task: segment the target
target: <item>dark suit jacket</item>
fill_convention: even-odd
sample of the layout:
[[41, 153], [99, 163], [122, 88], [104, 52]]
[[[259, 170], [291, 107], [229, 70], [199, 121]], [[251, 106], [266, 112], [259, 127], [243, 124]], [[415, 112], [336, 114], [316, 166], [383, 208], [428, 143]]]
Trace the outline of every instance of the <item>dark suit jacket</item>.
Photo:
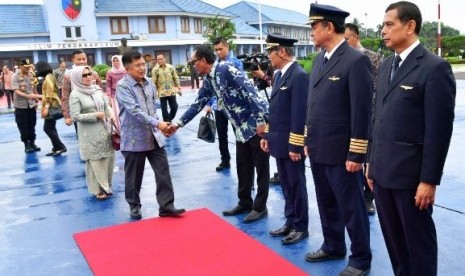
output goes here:
[[442, 59], [425, 49], [422, 45], [418, 45], [407, 57], [401, 65], [392, 81], [390, 83], [390, 74], [393, 57], [389, 57], [381, 66], [376, 94], [375, 115], [373, 126], [372, 140], [370, 144], [369, 165], [369, 177], [385, 188], [402, 189], [416, 189], [420, 182], [439, 185], [452, 134], [456, 88], [455, 80], [450, 65]]
[[372, 88], [372, 65], [368, 57], [361, 52], [351, 47], [344, 41], [336, 50], [323, 68], [324, 51], [316, 57], [310, 79], [306, 127], [307, 127], [307, 135], [306, 144], [309, 150], [311, 160], [320, 164], [333, 165], [344, 165], [347, 160], [361, 163], [365, 161], [365, 155], [367, 150], [369, 122], [371, 114]]
[[304, 139], [304, 132], [306, 113], [306, 106], [309, 82], [309, 76], [296, 61], [286, 71], [277, 84], [274, 85], [270, 96], [269, 115], [269, 122], [266, 128], [264, 138], [267, 140], [271, 155], [276, 158], [289, 158], [289, 152], [303, 153]]

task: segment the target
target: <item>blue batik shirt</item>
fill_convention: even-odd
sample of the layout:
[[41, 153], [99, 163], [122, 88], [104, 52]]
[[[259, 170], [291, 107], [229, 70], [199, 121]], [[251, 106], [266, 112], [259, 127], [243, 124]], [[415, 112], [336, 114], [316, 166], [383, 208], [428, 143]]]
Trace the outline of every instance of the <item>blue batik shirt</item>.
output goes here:
[[179, 123], [182, 127], [194, 118], [199, 113], [212, 97], [216, 96], [218, 99], [218, 110], [222, 110], [236, 130], [236, 140], [240, 142], [246, 142], [256, 134], [256, 127], [260, 125], [264, 125], [268, 116], [268, 104], [266, 100], [261, 97], [256, 89], [247, 77], [236, 67], [228, 62], [223, 61], [219, 62], [218, 61], [213, 64], [211, 72], [206, 77], [198, 93], [198, 97], [195, 101], [181, 117]]
[[[232, 57], [229, 55], [227, 55], [225, 60], [223, 61], [230, 63], [240, 70], [244, 75], [243, 64], [241, 60], [234, 57]], [[218, 98], [214, 97], [207, 103], [207, 106], [209, 106], [214, 110], [218, 110], [217, 105], [217, 99]], [[222, 60], [218, 59], [218, 62], [222, 62]]]

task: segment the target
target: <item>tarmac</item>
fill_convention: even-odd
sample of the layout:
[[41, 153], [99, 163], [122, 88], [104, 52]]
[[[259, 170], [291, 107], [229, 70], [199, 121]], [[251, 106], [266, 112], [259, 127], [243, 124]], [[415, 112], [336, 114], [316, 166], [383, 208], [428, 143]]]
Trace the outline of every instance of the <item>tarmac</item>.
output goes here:
[[[25, 155], [12, 111], [7, 109], [5, 97], [0, 102], [2, 115], [0, 119], [0, 253], [0, 275], [93, 275], [72, 236], [75, 233], [108, 226], [131, 222], [128, 206], [124, 198], [124, 160], [121, 153], [117, 151], [113, 182], [114, 195], [111, 199], [101, 202], [88, 193], [85, 180], [84, 165], [80, 159], [74, 127], [67, 127], [61, 119], [57, 124], [58, 133], [69, 151], [58, 157], [48, 157], [44, 154], [51, 149], [50, 141], [43, 131], [43, 120], [38, 116], [36, 129], [37, 135], [36, 143], [43, 149], [39, 152]], [[260, 242], [307, 273], [315, 276], [337, 275], [346, 265], [348, 259], [316, 263], [309, 263], [304, 260], [305, 253], [318, 249], [323, 241], [313, 182], [309, 167], [306, 172], [309, 201], [310, 237], [299, 244], [284, 247], [278, 239], [269, 236], [269, 231], [281, 227], [284, 223], [282, 190], [278, 184], [270, 186], [267, 218], [256, 223], [242, 224], [242, 217], [222, 217], [221, 212], [237, 204], [237, 176], [235, 164], [235, 143], [231, 129], [229, 133], [230, 150], [233, 157], [231, 170], [216, 173], [215, 168], [220, 161], [217, 143], [210, 144], [195, 138], [200, 115], [169, 139], [166, 146], [176, 196], [175, 206], [189, 210], [206, 207], [226, 221]], [[439, 275], [465, 275], [463, 263], [465, 256], [465, 195], [464, 191], [465, 175], [464, 165], [465, 145], [465, 72], [458, 72], [456, 108], [454, 131], [441, 185], [437, 188], [437, 196], [433, 215], [437, 227], [439, 250]], [[371, 275], [380, 276], [393, 274], [382, 235], [377, 215], [370, 217], [371, 246], [373, 255]], [[141, 194], [143, 219], [158, 217], [158, 207], [155, 197], [154, 175], [147, 161]], [[196, 92], [185, 86], [183, 96], [178, 98], [179, 106], [178, 117], [184, 112], [189, 103], [194, 101]], [[270, 159], [271, 173], [276, 171], [274, 160]], [[250, 275], [261, 275], [259, 270]], [[257, 256], [256, 262], [260, 262], [260, 256]]]

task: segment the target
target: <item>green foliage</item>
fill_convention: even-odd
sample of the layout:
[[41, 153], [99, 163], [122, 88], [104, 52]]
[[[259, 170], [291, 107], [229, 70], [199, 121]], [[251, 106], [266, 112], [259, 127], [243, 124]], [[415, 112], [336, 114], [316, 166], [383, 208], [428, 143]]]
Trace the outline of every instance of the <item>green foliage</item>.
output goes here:
[[442, 40], [442, 44], [444, 55], [445, 56], [462, 56], [465, 51], [465, 36], [454, 36], [452, 37], [444, 37]]
[[457, 57], [447, 57], [446, 60], [451, 64], [465, 64], [465, 59]]
[[225, 38], [228, 42], [230, 49], [233, 50], [237, 47], [233, 42], [232, 38], [235, 32], [235, 25], [228, 19], [221, 19], [218, 15], [213, 18], [209, 18], [202, 20], [206, 30], [203, 35], [206, 39], [207, 37], [208, 44], [212, 45], [214, 40], [219, 37]]
[[111, 67], [106, 64], [97, 64], [91, 68], [98, 73], [101, 79], [105, 79], [106, 77], [107, 71], [111, 69]]
[[306, 57], [302, 59], [298, 60], [298, 62], [307, 73], [310, 74], [312, 70], [315, 57], [319, 54], [317, 53], [311, 53]]

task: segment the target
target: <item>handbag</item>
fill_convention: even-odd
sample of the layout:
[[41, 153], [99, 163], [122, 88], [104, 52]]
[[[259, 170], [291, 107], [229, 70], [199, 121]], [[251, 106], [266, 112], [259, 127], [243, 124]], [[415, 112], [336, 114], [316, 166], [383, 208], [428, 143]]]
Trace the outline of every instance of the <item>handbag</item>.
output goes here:
[[212, 113], [210, 112], [203, 116], [200, 120], [197, 136], [200, 139], [210, 143], [214, 143], [215, 141], [216, 131], [216, 127], [214, 118]]
[[61, 105], [57, 106], [59, 107], [49, 107], [48, 112], [48, 114], [47, 118], [49, 119], [53, 119], [57, 120], [63, 118], [63, 114], [61, 109]]
[[112, 119], [111, 124], [111, 140], [113, 148], [117, 151], [120, 150], [120, 146], [121, 140], [120, 132], [119, 130], [113, 121]]

